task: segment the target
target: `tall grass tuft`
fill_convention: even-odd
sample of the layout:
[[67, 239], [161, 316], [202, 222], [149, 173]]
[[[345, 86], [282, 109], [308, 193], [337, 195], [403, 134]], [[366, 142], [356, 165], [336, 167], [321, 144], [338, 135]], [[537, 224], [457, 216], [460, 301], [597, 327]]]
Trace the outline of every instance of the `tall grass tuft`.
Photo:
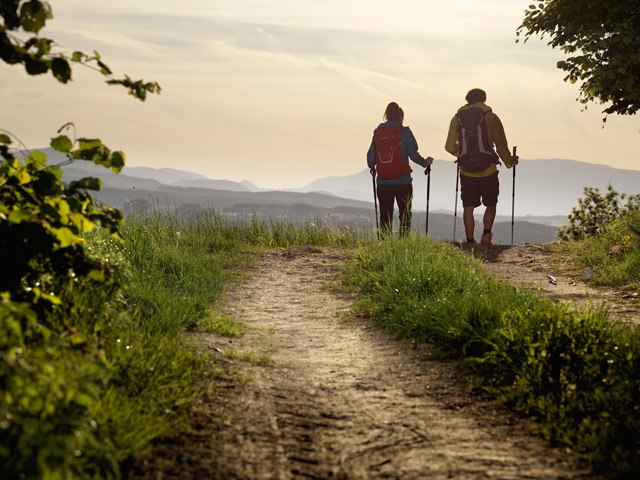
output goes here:
[[558, 304], [537, 293], [513, 287], [482, 272], [480, 261], [445, 244], [424, 238], [410, 237], [400, 241], [368, 242], [358, 249], [356, 256], [344, 271], [343, 282], [357, 289], [361, 294], [355, 308], [401, 336], [436, 342], [455, 356], [463, 357], [477, 384], [519, 410], [537, 418], [542, 432], [551, 438], [569, 445], [599, 468], [628, 472], [640, 472], [640, 336], [638, 329], [612, 322], [605, 311], [598, 309], [581, 309], [570, 305]]

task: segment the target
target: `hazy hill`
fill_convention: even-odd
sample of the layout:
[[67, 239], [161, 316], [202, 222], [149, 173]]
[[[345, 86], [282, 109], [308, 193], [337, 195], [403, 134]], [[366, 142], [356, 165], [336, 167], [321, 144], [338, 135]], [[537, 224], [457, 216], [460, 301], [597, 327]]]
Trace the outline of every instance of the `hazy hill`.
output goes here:
[[[99, 177], [103, 182], [103, 190], [95, 195], [98, 199], [124, 210], [126, 214], [146, 212], [153, 208], [172, 211], [179, 215], [195, 215], [206, 208], [213, 208], [239, 218], [257, 217], [290, 221], [323, 221], [339, 227], [375, 228], [372, 179], [367, 169], [354, 175], [326, 177], [315, 181], [303, 188], [278, 191], [263, 190], [248, 181], [238, 182], [211, 179], [196, 173], [176, 169], [141, 167], [126, 167], [118, 175], [89, 162], [77, 161], [64, 166], [66, 181], [88, 176]], [[557, 227], [566, 223], [567, 216], [582, 195], [584, 186], [598, 187], [604, 190], [610, 182], [619, 192], [640, 193], [640, 172], [568, 160], [523, 160], [517, 168], [514, 240], [515, 244], [553, 241]], [[456, 172], [454, 162], [436, 160], [432, 168], [430, 202], [429, 234], [435, 238], [450, 240], [453, 236]], [[510, 243], [511, 230], [512, 170], [503, 169], [501, 173], [501, 200], [494, 230], [496, 243]], [[425, 232], [426, 178], [421, 169], [414, 169], [414, 231]], [[458, 202], [455, 239], [463, 239], [461, 206]], [[44, 149], [50, 156], [49, 163], [61, 163], [67, 158], [51, 149]], [[483, 209], [478, 209], [478, 222]]]
[[[584, 187], [596, 187], [604, 191], [610, 182], [617, 191], [632, 194], [640, 194], [640, 171], [616, 169], [610, 166], [590, 164], [573, 160], [532, 160], [522, 159], [516, 170], [516, 215], [550, 216], [560, 215], [566, 218], [582, 195]], [[371, 175], [367, 169], [349, 176], [331, 176], [316, 180], [302, 189], [304, 191], [322, 191], [348, 198], [373, 201], [373, 189]], [[456, 173], [454, 161], [436, 160], [432, 167], [430, 201], [431, 208], [453, 211], [456, 187]], [[501, 187], [500, 207], [503, 213], [510, 213], [513, 180], [512, 171], [502, 167], [500, 175]], [[423, 208], [426, 202], [426, 178], [421, 168], [414, 164], [414, 197], [418, 205]]]

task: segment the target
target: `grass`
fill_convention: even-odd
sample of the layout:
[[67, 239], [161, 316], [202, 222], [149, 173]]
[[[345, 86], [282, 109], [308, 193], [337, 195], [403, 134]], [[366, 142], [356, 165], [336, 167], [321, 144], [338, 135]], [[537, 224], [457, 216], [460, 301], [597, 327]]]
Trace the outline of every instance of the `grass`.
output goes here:
[[[133, 460], [150, 454], [153, 440], [175, 434], [186, 427], [186, 414], [192, 402], [202, 394], [203, 380], [223, 374], [220, 365], [211, 365], [188, 339], [184, 332], [195, 330], [229, 336], [243, 335], [243, 324], [216, 311], [225, 287], [243, 278], [241, 272], [262, 249], [303, 244], [326, 245], [353, 245], [365, 234], [348, 230], [339, 231], [319, 222], [299, 225], [254, 220], [235, 222], [213, 211], [186, 221], [159, 214], [143, 219], [129, 219], [123, 231], [124, 244], [98, 230], [87, 237], [86, 246], [92, 256], [110, 265], [111, 278], [104, 282], [83, 281], [59, 286], [61, 303], [46, 320], [52, 333], [37, 334], [38, 319], [18, 305], [0, 302], [0, 386], [0, 477], [5, 478], [121, 478]], [[247, 354], [241, 359], [258, 364], [269, 364], [271, 360], [267, 355]], [[32, 331], [28, 345], [15, 340], [15, 329]]]
[[603, 225], [597, 235], [581, 240], [571, 240], [549, 244], [549, 250], [554, 256], [569, 259], [570, 267], [577, 273], [586, 268], [592, 269], [592, 276], [589, 280], [591, 284], [616, 287], [625, 290], [633, 290], [638, 291], [640, 287], [640, 210], [634, 210], [618, 218], [609, 224]]
[[[640, 472], [640, 336], [637, 329], [612, 323], [604, 310], [588, 310], [557, 304], [530, 291], [517, 289], [484, 274], [477, 259], [427, 238], [375, 241], [367, 233], [333, 228], [319, 221], [296, 225], [254, 219], [237, 221], [211, 211], [185, 221], [161, 215], [129, 220], [124, 230], [124, 245], [97, 231], [86, 239], [92, 254], [112, 266], [113, 281], [65, 284], [59, 305], [47, 323], [55, 326], [51, 335], [31, 335], [38, 341], [2, 351], [0, 366], [1, 398], [0, 407], [0, 473], [3, 477], [74, 478], [121, 478], [131, 460], [149, 454], [153, 440], [176, 433], [186, 426], [186, 412], [201, 392], [202, 379], [222, 374], [219, 365], [210, 365], [188, 340], [185, 332], [195, 330], [229, 336], [243, 335], [244, 326], [218, 309], [224, 289], [243, 278], [241, 272], [264, 250], [302, 245], [357, 248], [357, 254], [344, 270], [341, 284], [360, 293], [356, 308], [395, 333], [408, 338], [437, 342], [450, 355], [463, 357], [475, 383], [520, 411], [538, 418], [541, 431], [551, 438], [569, 445], [600, 468], [621, 472]], [[611, 225], [598, 238], [556, 246], [593, 268], [595, 282], [638, 288], [638, 216], [631, 216]], [[25, 329], [36, 329], [37, 322], [17, 306], [0, 303], [0, 345], [10, 345], [16, 321]], [[245, 361], [268, 365], [272, 361], [268, 355], [230, 353]]]
[[398, 335], [420, 341], [436, 342], [451, 355], [463, 358], [476, 385], [492, 393], [518, 411], [534, 416], [546, 437], [570, 446], [600, 469], [637, 473], [640, 468], [640, 411], [637, 406], [640, 399], [640, 336], [638, 329], [611, 322], [604, 310], [578, 308], [556, 303], [531, 291], [515, 288], [484, 273], [478, 260], [447, 245], [424, 238], [410, 237], [404, 240], [365, 243], [343, 273], [343, 283], [359, 291], [360, 297], [355, 308]]

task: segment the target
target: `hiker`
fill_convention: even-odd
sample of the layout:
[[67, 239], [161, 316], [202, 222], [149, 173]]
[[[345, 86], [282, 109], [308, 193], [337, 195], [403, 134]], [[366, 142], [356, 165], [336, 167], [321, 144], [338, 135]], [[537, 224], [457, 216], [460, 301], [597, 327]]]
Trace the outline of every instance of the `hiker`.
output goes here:
[[409, 127], [403, 127], [404, 113], [401, 107], [394, 101], [387, 105], [383, 118], [385, 121], [374, 130], [373, 138], [367, 154], [367, 163], [375, 182], [377, 175], [377, 184], [375, 192], [380, 204], [380, 235], [390, 235], [392, 231], [392, 222], [395, 202], [398, 206], [400, 222], [399, 235], [404, 237], [409, 233], [411, 226], [411, 203], [413, 191], [411, 174], [412, 170], [409, 164], [409, 158], [414, 162], [425, 168], [432, 164], [433, 158], [429, 157], [423, 158], [418, 152], [417, 142]]
[[511, 155], [502, 123], [499, 118], [486, 103], [486, 91], [476, 88], [469, 91], [465, 98], [467, 105], [462, 106], [451, 120], [445, 146], [446, 151], [457, 157], [463, 207], [463, 220], [467, 243], [475, 243], [475, 230], [474, 209], [482, 204], [486, 207], [483, 218], [483, 232], [480, 238], [480, 245], [492, 245], [492, 229], [495, 218], [499, 193], [498, 166], [500, 158], [508, 169], [518, 164], [518, 155]]

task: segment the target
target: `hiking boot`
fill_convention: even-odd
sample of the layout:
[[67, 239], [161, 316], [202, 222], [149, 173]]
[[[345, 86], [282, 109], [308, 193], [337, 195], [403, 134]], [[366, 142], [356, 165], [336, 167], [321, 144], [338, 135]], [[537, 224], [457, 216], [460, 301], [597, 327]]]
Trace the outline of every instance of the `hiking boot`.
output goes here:
[[481, 237], [480, 244], [483, 245], [488, 246], [492, 245], [492, 233], [484, 233]]

